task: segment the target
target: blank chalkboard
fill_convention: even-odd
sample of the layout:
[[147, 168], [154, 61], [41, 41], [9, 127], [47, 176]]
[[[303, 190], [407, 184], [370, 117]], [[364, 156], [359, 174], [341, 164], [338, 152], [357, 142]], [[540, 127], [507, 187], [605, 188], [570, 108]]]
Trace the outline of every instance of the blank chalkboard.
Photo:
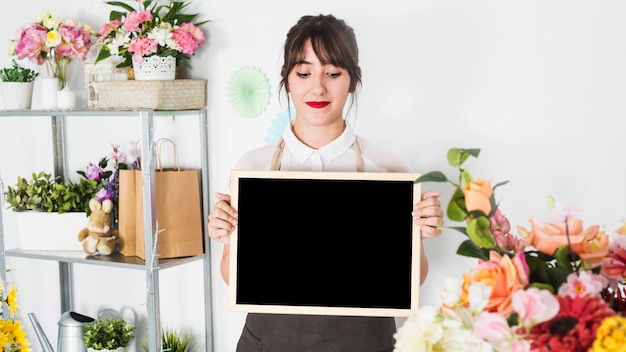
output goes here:
[[413, 224], [411, 212], [420, 195], [419, 185], [414, 182], [420, 174], [407, 173], [318, 172], [233, 170], [231, 174], [231, 202], [239, 214], [238, 226], [231, 236], [229, 294], [231, 311], [266, 313], [371, 316], [408, 316], [411, 309], [418, 308], [421, 244], [418, 227]]

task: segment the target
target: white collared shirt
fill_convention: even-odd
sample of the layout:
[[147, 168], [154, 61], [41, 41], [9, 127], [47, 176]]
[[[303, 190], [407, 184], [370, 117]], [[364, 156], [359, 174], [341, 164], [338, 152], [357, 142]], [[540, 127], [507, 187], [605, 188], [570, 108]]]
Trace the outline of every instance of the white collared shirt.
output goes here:
[[[356, 171], [356, 158], [353, 143], [357, 137], [352, 128], [346, 123], [346, 128], [340, 136], [330, 143], [318, 149], [310, 148], [299, 140], [295, 135], [290, 125], [286, 126], [283, 136], [285, 143], [281, 161], [281, 170], [306, 171], [336, 171], [347, 172]], [[398, 152], [379, 145], [362, 137], [358, 137], [359, 144], [366, 172], [411, 172], [411, 167], [407, 158]], [[278, 144], [273, 143], [250, 151], [244, 154], [236, 164], [235, 169], [264, 170], [269, 170], [272, 158]]]

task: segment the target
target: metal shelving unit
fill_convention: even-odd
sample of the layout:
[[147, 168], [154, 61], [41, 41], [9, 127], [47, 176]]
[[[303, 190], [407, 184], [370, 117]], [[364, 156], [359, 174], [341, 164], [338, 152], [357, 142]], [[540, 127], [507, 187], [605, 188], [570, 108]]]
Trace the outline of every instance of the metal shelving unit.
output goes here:
[[[117, 253], [110, 256], [91, 256], [82, 252], [50, 251], [29, 251], [17, 249], [4, 249], [4, 229], [2, 219], [2, 212], [0, 212], [0, 278], [6, 281], [6, 257], [17, 257], [55, 261], [59, 264], [59, 279], [61, 294], [61, 312], [70, 311], [74, 305], [72, 291], [73, 284], [72, 267], [74, 263], [111, 266], [145, 271], [147, 284], [147, 311], [148, 341], [151, 352], [156, 352], [161, 340], [159, 285], [159, 271], [165, 269], [198, 260], [203, 260], [205, 331], [206, 351], [213, 351], [212, 300], [210, 260], [210, 242], [206, 221], [203, 222], [204, 254], [192, 257], [171, 259], [159, 259], [149, 252], [145, 253], [145, 260], [135, 257], [127, 257]], [[206, 109], [172, 111], [138, 110], [0, 110], [0, 118], [6, 116], [31, 116], [51, 119], [53, 138], [55, 176], [65, 179], [65, 117], [70, 116], [93, 117], [91, 118], [122, 116], [134, 117], [141, 119], [141, 152], [145, 157], [142, 172], [143, 204], [150, 204], [150, 207], [145, 207], [143, 216], [144, 224], [152, 224], [145, 227], [145, 248], [152, 248], [156, 234], [156, 224], [154, 162], [154, 122], [156, 116], [198, 116], [201, 147], [201, 180], [203, 219], [207, 219], [209, 210], [208, 195], [209, 180], [208, 175], [208, 137]]]

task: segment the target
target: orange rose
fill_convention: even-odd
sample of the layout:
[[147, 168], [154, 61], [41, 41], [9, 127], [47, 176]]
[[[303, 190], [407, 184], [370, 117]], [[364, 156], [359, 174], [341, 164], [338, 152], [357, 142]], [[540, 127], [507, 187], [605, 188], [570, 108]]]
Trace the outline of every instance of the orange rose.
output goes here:
[[[569, 234], [569, 242], [572, 246], [572, 250], [584, 260], [591, 261], [604, 257], [607, 251], [609, 238], [606, 233], [599, 231], [599, 225], [594, 225], [584, 229], [582, 220], [573, 218], [567, 218], [567, 231]], [[518, 231], [521, 236], [526, 239], [527, 244], [546, 254], [553, 255], [557, 248], [568, 244], [565, 223], [548, 223], [530, 218], [531, 230], [529, 231], [522, 226], [518, 226]]]
[[523, 290], [529, 283], [529, 269], [524, 256], [523, 252], [519, 252], [512, 258], [506, 255], [503, 256], [494, 251], [490, 251], [490, 257], [489, 261], [481, 261], [479, 265], [464, 275], [463, 292], [462, 302], [467, 302], [467, 295], [469, 288], [473, 283], [480, 282], [493, 289], [489, 301], [484, 311], [493, 312], [497, 312], [507, 317], [511, 314], [513, 310], [511, 300], [512, 293], [518, 290]]
[[493, 194], [493, 189], [489, 180], [477, 179], [466, 184], [463, 191], [465, 200], [465, 205], [468, 212], [477, 211], [482, 211], [485, 215], [489, 215], [491, 208], [491, 198]]

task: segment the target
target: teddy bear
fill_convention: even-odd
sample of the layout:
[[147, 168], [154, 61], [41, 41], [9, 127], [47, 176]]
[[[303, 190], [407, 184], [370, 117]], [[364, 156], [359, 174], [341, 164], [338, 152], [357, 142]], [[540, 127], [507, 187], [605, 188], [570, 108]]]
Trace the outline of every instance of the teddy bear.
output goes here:
[[116, 239], [118, 235], [118, 230], [111, 228], [111, 213], [113, 209], [113, 202], [109, 199], [105, 200], [101, 202], [94, 198], [89, 201], [89, 206], [91, 213], [88, 218], [88, 226], [80, 231], [78, 235], [79, 242], [82, 242], [84, 252], [92, 255], [96, 254], [105, 255], [110, 255], [116, 250]]

